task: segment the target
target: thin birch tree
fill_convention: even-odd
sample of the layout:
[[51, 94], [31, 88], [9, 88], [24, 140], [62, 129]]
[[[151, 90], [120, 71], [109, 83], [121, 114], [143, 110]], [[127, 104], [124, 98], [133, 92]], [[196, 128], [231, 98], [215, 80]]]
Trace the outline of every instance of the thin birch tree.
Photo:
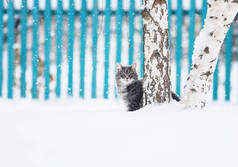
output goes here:
[[166, 102], [170, 102], [171, 97], [170, 64], [169, 44], [168, 39], [168, 9], [166, 0], [144, 0], [144, 9], [142, 10], [143, 24], [144, 57], [144, 66], [143, 89], [143, 105], [161, 103]]
[[190, 71], [184, 90], [181, 101], [185, 106], [187, 108], [196, 108], [203, 109], [206, 103], [206, 97], [210, 89], [213, 78], [213, 74], [216, 66], [220, 49], [228, 30], [230, 27], [238, 11], [238, 0], [207, 0], [207, 15], [205, 21], [204, 27], [201, 31], [197, 38], [196, 38], [194, 46], [194, 50], [192, 58], [192, 65]]

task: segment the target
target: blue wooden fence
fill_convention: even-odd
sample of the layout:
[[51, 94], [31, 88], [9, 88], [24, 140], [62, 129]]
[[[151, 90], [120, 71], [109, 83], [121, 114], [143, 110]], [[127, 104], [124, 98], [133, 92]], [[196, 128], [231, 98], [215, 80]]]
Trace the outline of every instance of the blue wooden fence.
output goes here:
[[[130, 0], [129, 11], [123, 10], [123, 1], [117, 0], [117, 10], [111, 10], [112, 0], [105, 0], [105, 10], [98, 10], [98, 0], [93, 0], [93, 6], [92, 10], [87, 10], [87, 0], [81, 0], [81, 10], [75, 10], [75, 0], [69, 0], [69, 7], [67, 10], [63, 9], [63, 0], [57, 0], [57, 10], [52, 9], [50, 1], [46, 0], [44, 10], [39, 10], [39, 0], [34, 0], [32, 9], [27, 8], [27, 0], [22, 0], [21, 9], [15, 9], [12, 0], [9, 0], [7, 7], [4, 7], [3, 0], [0, 0], [0, 96], [3, 96], [3, 66], [4, 44], [7, 43], [7, 58], [8, 62], [7, 67], [7, 97], [11, 99], [14, 95], [14, 69], [15, 53], [14, 44], [15, 40], [14, 19], [14, 15], [20, 15], [20, 21], [21, 29], [20, 34], [21, 38], [20, 65], [21, 70], [20, 77], [20, 96], [24, 98], [26, 95], [27, 45], [27, 42], [32, 42], [32, 88], [31, 92], [32, 98], [38, 98], [39, 44], [39, 20], [42, 16], [44, 20], [44, 34], [45, 38], [44, 43], [44, 97], [46, 100], [50, 98], [50, 79], [51, 51], [53, 46], [51, 36], [52, 24], [52, 16], [56, 16], [56, 82], [55, 93], [56, 97], [61, 97], [62, 57], [63, 16], [68, 16], [68, 24], [67, 29], [68, 36], [67, 49], [68, 77], [67, 96], [74, 96], [74, 83], [75, 79], [73, 76], [74, 70], [73, 63], [76, 55], [74, 52], [75, 32], [75, 20], [79, 15], [80, 25], [80, 37], [79, 58], [79, 97], [85, 98], [85, 76], [87, 71], [85, 70], [87, 34], [87, 18], [92, 17], [92, 44], [91, 48], [92, 56], [91, 98], [97, 98], [97, 83], [98, 43], [98, 37], [99, 15], [105, 15], [104, 26], [104, 61], [103, 98], [107, 99], [109, 96], [109, 71], [116, 69], [111, 69], [110, 58], [110, 40], [112, 32], [110, 28], [111, 24], [112, 16], [115, 16], [116, 24], [115, 34], [116, 36], [116, 51], [115, 62], [122, 62], [122, 57], [123, 19], [128, 17], [128, 42], [129, 46], [128, 51], [128, 64], [132, 64], [135, 56], [135, 43], [134, 39], [135, 31], [135, 16], [140, 16], [140, 29], [139, 33], [142, 39], [143, 33], [143, 23], [139, 11], [135, 9], [136, 1]], [[176, 61], [176, 92], [179, 96], [181, 92], [181, 79], [182, 59], [184, 59], [184, 51], [182, 45], [182, 35], [183, 19], [185, 15], [189, 17], [188, 41], [189, 41], [187, 58], [188, 60], [188, 70], [192, 62], [193, 45], [195, 37], [195, 24], [196, 26], [195, 15], [198, 14], [201, 16], [201, 25], [203, 25], [206, 14], [206, 0], [202, 0], [202, 10], [196, 10], [196, 4], [194, 0], [190, 0], [190, 9], [186, 12], [182, 7], [182, 0], [177, 0], [177, 9], [172, 11], [172, 1], [168, 0], [169, 29], [170, 47], [172, 42], [171, 33], [171, 17], [176, 17], [175, 56], [171, 58]], [[225, 100], [230, 100], [230, 83], [232, 60], [232, 36], [233, 32], [231, 27], [228, 33], [225, 42], [225, 52], [226, 56], [225, 63]], [[213, 99], [218, 100], [218, 88], [219, 82], [218, 73], [219, 69], [217, 65], [214, 75], [213, 90]], [[32, 41], [27, 41], [27, 16], [32, 15], [33, 20], [32, 31]], [[143, 44], [141, 40], [140, 47], [140, 76], [143, 77]], [[7, 41], [4, 40], [4, 23], [3, 16], [7, 14]]]

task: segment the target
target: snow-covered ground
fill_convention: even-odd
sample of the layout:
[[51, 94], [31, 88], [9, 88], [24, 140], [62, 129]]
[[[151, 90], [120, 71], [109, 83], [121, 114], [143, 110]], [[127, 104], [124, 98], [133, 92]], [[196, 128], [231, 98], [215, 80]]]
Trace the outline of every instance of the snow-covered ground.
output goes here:
[[205, 111], [184, 111], [180, 104], [165, 104], [161, 106], [149, 106], [136, 112], [126, 112], [123, 104], [118, 101], [94, 100], [64, 100], [45, 102], [41, 101], [21, 100], [7, 101], [9, 100], [0, 100], [0, 167], [97, 167], [196, 167], [237, 167], [238, 163], [237, 159], [238, 155], [238, 105], [230, 103], [210, 103]]

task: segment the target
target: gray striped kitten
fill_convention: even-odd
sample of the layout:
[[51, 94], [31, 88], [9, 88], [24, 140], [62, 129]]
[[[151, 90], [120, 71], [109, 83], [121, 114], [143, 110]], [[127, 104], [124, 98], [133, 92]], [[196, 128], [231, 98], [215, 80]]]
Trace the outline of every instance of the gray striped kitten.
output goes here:
[[[121, 64], [117, 63], [116, 66], [117, 66], [116, 79], [117, 89], [119, 97], [121, 97], [123, 100], [127, 105], [128, 111], [134, 111], [139, 109], [143, 107], [143, 93], [142, 80], [138, 80], [138, 75], [136, 71], [136, 63], [134, 63], [130, 66], [122, 66]], [[180, 101], [180, 99], [173, 91], [172, 94], [172, 99], [177, 100], [175, 101]]]

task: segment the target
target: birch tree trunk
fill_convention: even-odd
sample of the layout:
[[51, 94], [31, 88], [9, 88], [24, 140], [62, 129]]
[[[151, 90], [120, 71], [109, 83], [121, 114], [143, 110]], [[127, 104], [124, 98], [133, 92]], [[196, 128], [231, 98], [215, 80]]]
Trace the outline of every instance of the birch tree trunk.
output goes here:
[[213, 75], [217, 62], [220, 49], [225, 37], [227, 32], [235, 17], [238, 11], [238, 0], [208, 0], [207, 7], [207, 14], [204, 27], [198, 36], [195, 41], [193, 56], [192, 64], [191, 68], [190, 73], [187, 79], [182, 98], [181, 103], [184, 103], [186, 108], [197, 108], [201, 109], [205, 106], [206, 102], [206, 96], [210, 89], [213, 77]]
[[144, 66], [143, 89], [143, 105], [161, 103], [166, 102], [170, 102], [171, 96], [170, 66], [169, 48], [168, 35], [168, 9], [166, 0], [144, 0], [144, 8], [142, 12], [143, 22], [143, 26], [144, 56]]

